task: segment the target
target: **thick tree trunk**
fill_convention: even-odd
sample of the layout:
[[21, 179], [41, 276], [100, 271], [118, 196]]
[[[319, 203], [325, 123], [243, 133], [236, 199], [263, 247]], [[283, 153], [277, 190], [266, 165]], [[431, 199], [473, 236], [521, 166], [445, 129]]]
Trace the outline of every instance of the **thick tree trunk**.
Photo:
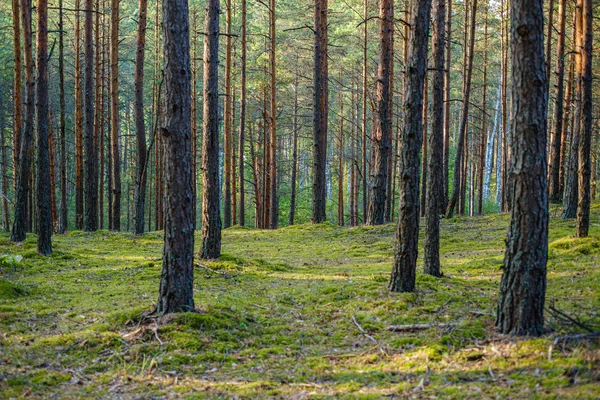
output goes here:
[[111, 229], [115, 231], [120, 231], [121, 203], [121, 169], [119, 134], [119, 82], [118, 78], [119, 72], [118, 58], [119, 46], [119, 0], [111, 0], [111, 43], [110, 47], [111, 81], [110, 87], [111, 109], [111, 177], [112, 183], [110, 208], [111, 206], [111, 219], [112, 217]]
[[477, 0], [473, 0], [471, 14], [471, 18], [469, 38], [469, 49], [466, 67], [466, 72], [462, 106], [461, 120], [460, 122], [455, 165], [454, 169], [453, 188], [453, 192], [446, 211], [447, 217], [452, 217], [455, 208], [457, 204], [460, 190], [460, 183], [466, 178], [461, 170], [461, 162], [458, 160], [464, 160], [466, 164], [466, 157], [463, 155], [467, 133], [466, 128], [468, 120], [470, 100], [471, 79], [473, 66], [474, 45], [477, 7]]
[[428, 171], [428, 182], [426, 194], [425, 230], [424, 251], [424, 272], [434, 276], [440, 276], [439, 241], [439, 213], [444, 196], [443, 173], [444, 106], [444, 51], [446, 7], [445, 0], [434, 0], [433, 4], [432, 27], [433, 31], [432, 46], [433, 69], [432, 74], [432, 112], [431, 131], [429, 137], [430, 156], [427, 161]]
[[496, 325], [501, 333], [517, 335], [540, 335], [543, 331], [543, 313], [546, 284], [546, 269], [548, 238], [548, 194], [546, 184], [547, 165], [546, 152], [546, 122], [548, 91], [544, 61], [543, 0], [513, 0], [511, 16], [512, 34], [511, 51], [512, 55], [513, 111], [511, 134], [510, 190], [513, 194], [511, 205], [511, 221], [506, 241], [507, 245], [497, 313]]
[[[194, 310], [193, 290], [194, 226], [193, 208], [194, 204], [192, 174], [191, 137], [191, 78], [188, 9], [188, 0], [163, 0], [163, 37], [165, 105], [163, 123], [160, 131], [164, 141], [165, 158], [169, 161], [165, 163], [166, 185], [166, 211], [163, 257], [163, 263], [157, 309], [159, 314]], [[209, 9], [218, 9], [218, 3]]]
[[590, 216], [591, 145], [592, 139], [592, 81], [593, 77], [592, 70], [593, 28], [592, 0], [580, 0], [582, 11], [581, 23], [582, 29], [582, 44], [580, 52], [582, 57], [581, 68], [581, 118], [576, 122], [581, 125], [580, 132], [580, 145], [578, 151], [578, 193], [579, 193], [576, 217], [576, 237], [587, 237], [589, 228]]
[[419, 175], [420, 165], [419, 150], [421, 146], [423, 128], [422, 124], [423, 90], [425, 76], [427, 67], [426, 63], [431, 4], [431, 0], [413, 0], [411, 11], [411, 27], [409, 36], [408, 63], [406, 70], [407, 75], [404, 102], [404, 116], [403, 129], [401, 134], [400, 165], [400, 174], [399, 221], [397, 227], [395, 255], [389, 287], [391, 291], [400, 292], [409, 292], [414, 291], [416, 278], [416, 264], [418, 252], [419, 212]]
[[392, 56], [392, 35], [393, 17], [391, 0], [381, 0], [379, 4], [380, 9], [379, 14], [380, 24], [378, 76], [377, 83], [377, 117], [373, 141], [374, 164], [371, 170], [371, 182], [369, 190], [369, 198], [366, 225], [379, 225], [385, 223], [385, 212], [386, 190], [388, 175], [388, 166], [390, 150], [391, 134], [390, 107], [391, 100], [390, 81], [390, 67]]
[[15, 212], [11, 240], [17, 242], [23, 242], [26, 238], [26, 232], [28, 219], [28, 215], [33, 211], [28, 205], [30, 182], [30, 161], [33, 137], [34, 121], [34, 68], [32, 48], [31, 5], [31, 0], [21, 0], [20, 5], [23, 31], [24, 47], [25, 89], [25, 124], [20, 141], [19, 158], [15, 207]]
[[328, 112], [328, 43], [327, 20], [328, 4], [327, 0], [315, 0], [314, 7], [314, 60], [313, 93], [313, 158], [312, 223], [320, 223], [326, 220], [326, 179]]
[[202, 259], [217, 259], [221, 253], [221, 228], [220, 205], [219, 172], [219, 104], [218, 81], [219, 14], [220, 10], [219, 0], [208, 0], [206, 7], [204, 54], [203, 118], [204, 132], [202, 161], [203, 175], [202, 232], [203, 243], [202, 241], [201, 255]]
[[48, 85], [48, 5], [47, 0], [38, 0], [36, 9], [37, 17], [37, 30], [36, 50], [37, 76], [36, 89], [37, 101], [36, 105], [37, 119], [37, 165], [36, 184], [37, 242], [37, 252], [41, 255], [46, 256], [52, 254], [52, 244], [51, 240], [52, 232], [51, 194], [50, 177], [49, 132]]
[[144, 117], [143, 91], [145, 50], [147, 18], [147, 0], [139, 0], [138, 31], [136, 49], [136, 58], [134, 84], [134, 113], [136, 137], [137, 149], [137, 172], [134, 193], [134, 212], [133, 216], [134, 224], [134, 233], [139, 235], [144, 233], [144, 220], [145, 202], [147, 182], [147, 158], [146, 137]]
[[[90, 232], [98, 230], [98, 163], [94, 135], [94, 59], [93, 26], [93, 0], [85, 0], [84, 37], [85, 35], [85, 71], [84, 75], [85, 85], [85, 122], [84, 130], [85, 164], [85, 207], [84, 230]], [[114, 108], [119, 106], [118, 105], [111, 107]]]
[[566, 16], [566, 0], [559, 0], [559, 7], [558, 12], [559, 26], [557, 50], [557, 63], [556, 74], [555, 99], [553, 117], [554, 127], [551, 133], [550, 155], [549, 160], [550, 167], [549, 178], [549, 201], [555, 203], [561, 202], [560, 181], [560, 165], [562, 140], [564, 92], [564, 71], [565, 67], [564, 58], [565, 34]]
[[246, 120], [246, 93], [247, 89], [246, 78], [247, 50], [247, 25], [246, 21], [247, 15], [247, 4], [246, 0], [241, 0], [241, 17], [242, 19], [241, 34], [242, 47], [241, 52], [241, 64], [240, 69], [241, 79], [240, 83], [241, 87], [240, 106], [239, 148], [239, 176], [239, 190], [240, 194], [239, 217], [239, 222], [240, 226], [245, 226], [245, 186], [244, 175], [245, 163], [244, 159]]

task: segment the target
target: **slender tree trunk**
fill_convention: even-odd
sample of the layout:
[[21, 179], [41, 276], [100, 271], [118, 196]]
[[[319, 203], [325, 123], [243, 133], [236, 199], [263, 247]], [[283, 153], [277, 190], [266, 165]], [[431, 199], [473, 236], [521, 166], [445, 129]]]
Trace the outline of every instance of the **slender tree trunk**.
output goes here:
[[[76, 229], [83, 229], [84, 211], [84, 182], [83, 135], [83, 118], [84, 96], [81, 72], [81, 13], [76, 10], [75, 23], [75, 38], [74, 42], [75, 50], [75, 136], [75, 157], [76, 161], [75, 186], [75, 225]], [[75, 8], [79, 11], [81, 2], [80, 0], [75, 0]]]
[[373, 142], [374, 164], [371, 170], [371, 182], [369, 190], [369, 199], [366, 224], [371, 225], [379, 225], [385, 223], [385, 212], [386, 190], [388, 175], [388, 166], [390, 150], [391, 129], [390, 112], [390, 101], [391, 97], [390, 84], [390, 67], [392, 56], [392, 29], [394, 17], [392, 10], [391, 0], [381, 0], [379, 4], [379, 13], [380, 23], [378, 77], [377, 82], [377, 117]]
[[[565, 99], [563, 117], [563, 123], [562, 128], [560, 160], [559, 177], [559, 195], [562, 200], [563, 197], [566, 178], [565, 177], [568, 167], [567, 146], [569, 134], [569, 123], [572, 118], [571, 108], [573, 93], [574, 70], [575, 64], [575, 54], [571, 54], [571, 59], [565, 92]], [[573, 35], [575, 37], [576, 32], [575, 28]], [[574, 12], [574, 22], [576, 12]]]
[[560, 186], [560, 164], [562, 139], [564, 94], [564, 70], [565, 68], [564, 61], [565, 29], [566, 21], [566, 0], [559, 0], [559, 7], [558, 11], [559, 27], [557, 50], [557, 60], [556, 75], [555, 96], [554, 111], [553, 116], [554, 128], [551, 135], [551, 142], [549, 162], [550, 166], [549, 181], [549, 201], [555, 203], [559, 203], [561, 199]]
[[270, 211], [268, 228], [275, 229], [278, 227], [279, 201], [278, 192], [277, 155], [277, 140], [276, 131], [277, 114], [276, 91], [276, 59], [275, 55], [276, 45], [276, 5], [275, 0], [270, 0], [269, 13], [270, 17], [269, 22], [270, 51], [269, 55], [270, 91], [269, 123], [270, 147], [269, 153], [270, 161], [270, 167], [269, 171], [270, 181], [270, 186], [269, 207]]
[[547, 81], [550, 82], [551, 67], [552, 61], [552, 54], [551, 50], [552, 46], [552, 35], [554, 26], [553, 25], [554, 6], [555, 0], [550, 0], [548, 10], [548, 21], [547, 25], [546, 46], [545, 54], [546, 58], [545, 63], [546, 69], [546, 73]]
[[[13, 88], [14, 94], [13, 101], [14, 124], [13, 129], [13, 163], [14, 169], [13, 174], [15, 186], [15, 194], [17, 190], [18, 166], [20, 162], [19, 153], [21, 142], [21, 134], [23, 126], [23, 110], [22, 87], [22, 81], [21, 77], [22, 71], [21, 46], [20, 7], [19, 0], [12, 0], [13, 36], [14, 62], [14, 77]], [[60, 4], [62, 5], [62, 0], [60, 0]], [[6, 186], [4, 191], [7, 192]], [[62, 19], [62, 11], [60, 14]]]
[[421, 170], [420, 213], [420, 217], [425, 217], [427, 187], [428, 149], [428, 91], [429, 93], [428, 84], [428, 77], [426, 72], [424, 84], [423, 117], [423, 134], [421, 158], [422, 158]]
[[239, 139], [239, 188], [240, 194], [239, 217], [239, 222], [240, 226], [245, 226], [245, 191], [244, 170], [245, 166], [244, 161], [245, 137], [246, 123], [246, 92], [247, 88], [246, 79], [247, 47], [247, 26], [246, 19], [247, 17], [246, 0], [241, 0], [241, 17], [242, 19], [241, 34], [242, 47], [241, 52], [241, 77], [240, 116]]
[[[191, 80], [188, 0], [163, 0], [163, 20], [165, 104], [164, 115], [161, 131], [164, 141], [166, 179], [166, 210], [163, 258], [163, 263], [158, 302], [156, 312], [160, 314], [194, 310], [193, 290], [194, 226], [193, 210], [194, 206], [192, 174], [191, 135]], [[209, 9], [218, 8], [218, 3]]]
[[[58, 233], [63, 234], [68, 228], [68, 197], [67, 174], [66, 140], [65, 93], [64, 80], [65, 82], [64, 69], [64, 33], [63, 0], [59, 0], [59, 90], [60, 123], [59, 132], [60, 162], [59, 171], [60, 169], [60, 205], [58, 227]], [[19, 77], [20, 80], [20, 72]]]
[[497, 314], [496, 325], [500, 332], [505, 334], [538, 336], [542, 334], [544, 321], [543, 314], [546, 284], [546, 269], [548, 238], [548, 194], [546, 184], [547, 165], [546, 160], [546, 137], [548, 89], [544, 65], [543, 0], [513, 0], [511, 14], [512, 36], [511, 51], [513, 66], [512, 72], [513, 90], [513, 114], [511, 134], [510, 190], [514, 195], [511, 205], [511, 220], [506, 242], [506, 249]]
[[587, 237], [589, 228], [590, 218], [590, 192], [591, 170], [591, 150], [593, 117], [592, 112], [592, 81], [593, 77], [592, 70], [593, 30], [593, 21], [592, 0], [580, 0], [582, 17], [581, 16], [582, 36], [582, 44], [580, 52], [582, 57], [581, 68], [581, 118], [576, 122], [581, 125], [580, 132], [581, 137], [578, 152], [578, 193], [579, 193], [576, 217], [576, 237]]
[[[342, 87], [340, 87], [338, 95], [339, 103], [339, 126], [338, 149], [338, 200], [337, 198], [338, 206], [338, 226], [344, 226], [344, 198], [343, 187], [344, 179], [343, 156], [344, 140], [343, 142], [344, 128], [343, 99], [343, 94]], [[342, 84], [342, 78], [340, 75], [340, 84]]]
[[136, 48], [136, 58], [134, 84], [134, 113], [136, 137], [137, 149], [137, 173], [134, 193], [134, 233], [139, 235], [144, 233], [144, 215], [147, 180], [147, 160], [146, 137], [144, 117], [143, 90], [145, 49], [147, 17], [147, 0], [139, 0], [138, 28], [138, 32]]
[[[94, 137], [94, 78], [93, 71], [94, 67], [93, 18], [93, 0], [85, 0], [85, 15], [84, 24], [85, 46], [85, 71], [84, 75], [85, 83], [85, 126], [84, 130], [85, 160], [86, 165], [85, 172], [85, 207], [84, 230], [90, 232], [98, 230], [98, 163]], [[111, 107], [117, 108], [118, 104]]]
[[33, 137], [34, 121], [34, 68], [32, 48], [31, 5], [31, 0], [21, 0], [20, 5], [23, 31], [24, 45], [25, 89], [25, 123], [20, 142], [18, 171], [14, 221], [11, 237], [11, 241], [20, 242], [26, 240], [26, 233], [28, 217], [32, 210], [28, 206], [30, 175], [30, 161]]
[[328, 105], [328, 33], [327, 20], [328, 4], [327, 0], [315, 0], [314, 7], [314, 29], [315, 33], [314, 40], [313, 119], [313, 182], [312, 195], [313, 199], [312, 218], [312, 223], [320, 223], [326, 220], [326, 175], [327, 153]]
[[118, 78], [119, 72], [118, 60], [119, 44], [119, 0], [111, 0], [111, 43], [110, 47], [111, 79], [110, 87], [111, 91], [111, 164], [112, 168], [111, 173], [112, 177], [111, 200], [110, 204], [112, 221], [111, 230], [120, 231], [121, 203], [121, 179], [120, 168], [121, 166], [119, 140], [119, 82]]
[[225, 0], [226, 37], [225, 39], [226, 43], [225, 78], [224, 118], [224, 184], [223, 215], [223, 228], [227, 228], [231, 226], [232, 218], [231, 167], [232, 155], [232, 139], [231, 124], [232, 118], [231, 114], [232, 106], [232, 95], [231, 72], [232, 53], [231, 22], [231, 16], [232, 12], [231, 3], [232, 0]]
[[489, 3], [486, 4], [484, 30], [484, 44], [483, 67], [483, 81], [482, 96], [481, 129], [479, 153], [479, 159], [477, 183], [478, 188], [477, 209], [477, 214], [482, 216], [483, 212], [484, 173], [486, 153], [487, 129], [487, 72], [488, 50], [488, 23]]
[[51, 219], [52, 231], [55, 232], [58, 230], [58, 222], [57, 197], [56, 174], [56, 135], [52, 125], [52, 119], [49, 113], [48, 118], [48, 127], [49, 171], [50, 171], [49, 175], [50, 183], [49, 181], [51, 204]]
[[219, 120], [218, 116], [219, 110], [218, 75], [219, 13], [220, 9], [219, 0], [208, 0], [206, 7], [204, 54], [203, 117], [204, 131], [202, 163], [203, 172], [202, 235], [203, 240], [201, 254], [202, 259], [217, 259], [221, 253], [221, 231], [219, 173]]
[[364, 18], [363, 37], [363, 57], [362, 94], [362, 142], [362, 161], [361, 176], [363, 193], [362, 198], [363, 223], [366, 223], [367, 217], [367, 198], [368, 194], [367, 181], [367, 100], [368, 96], [367, 77], [367, 54], [368, 32], [368, 0], [364, 0], [363, 14]]
[[444, 213], [447, 207], [449, 196], [449, 167], [450, 145], [450, 130], [451, 124], [450, 111], [451, 105], [450, 101], [451, 89], [450, 73], [451, 65], [452, 22], [452, 0], [448, 0], [448, 7], [447, 24], [445, 44], [445, 67], [446, 65], [444, 80], [444, 136], [443, 175], [443, 185], [444, 183], [443, 199], [440, 210], [441, 213]]
[[37, 37], [36, 41], [37, 71], [36, 93], [37, 97], [36, 109], [37, 115], [37, 158], [36, 191], [37, 235], [37, 252], [41, 255], [46, 256], [52, 254], [52, 224], [50, 173], [49, 138], [48, 77], [48, 5], [47, 0], [37, 0], [36, 12], [37, 16]]
[[504, 11], [502, 18], [502, 50], [503, 54], [502, 59], [502, 146], [501, 169], [501, 179], [500, 192], [501, 198], [500, 207], [500, 211], [504, 212], [508, 210], [509, 203], [508, 194], [508, 166], [509, 156], [508, 138], [510, 133], [507, 132], [508, 114], [507, 100], [508, 94], [507, 90], [508, 68], [508, 35], [507, 19], [509, 18], [508, 8], [510, 3], [506, 0], [502, 0], [502, 7]]
[[461, 179], [465, 179], [462, 173], [459, 160], [463, 160], [463, 152], [465, 145], [465, 140], [467, 135], [466, 128], [468, 119], [470, 98], [471, 80], [473, 65], [473, 56], [476, 22], [477, 4], [477, 0], [473, 0], [472, 6], [469, 39], [469, 51], [466, 68], [466, 72], [463, 98], [461, 120], [460, 124], [456, 158], [454, 170], [453, 194], [449, 202], [447, 212], [446, 210], [447, 217], [452, 217], [455, 208], [457, 204], [460, 188]]
[[288, 225], [294, 225], [296, 202], [296, 187], [298, 163], [297, 143], [298, 139], [298, 72], [297, 69], [294, 84], [294, 92], [293, 115], [293, 139], [292, 162], [291, 183], [290, 206]]
[[434, 0], [432, 7], [433, 12], [432, 19], [432, 27], [433, 31], [432, 46], [433, 69], [432, 74], [432, 112], [431, 131], [429, 137], [430, 153], [428, 161], [428, 182], [426, 194], [425, 232], [424, 249], [424, 272], [434, 276], [441, 276], [439, 253], [439, 213], [444, 195], [443, 176], [444, 178], [443, 165], [444, 115], [444, 79], [445, 73], [444, 56], [446, 32], [445, 30], [446, 4], [445, 0]]
[[426, 63], [431, 4], [431, 0], [413, 0], [411, 10], [411, 27], [409, 36], [408, 63], [406, 70], [407, 75], [404, 102], [404, 116], [403, 129], [401, 134], [400, 165], [400, 178], [399, 221], [397, 227], [395, 257], [389, 287], [391, 291], [400, 292], [410, 292], [415, 290], [416, 272], [416, 264], [418, 252], [419, 212], [419, 173], [420, 165], [419, 150], [421, 146], [423, 128], [422, 124], [423, 92], [424, 81], [427, 67]]

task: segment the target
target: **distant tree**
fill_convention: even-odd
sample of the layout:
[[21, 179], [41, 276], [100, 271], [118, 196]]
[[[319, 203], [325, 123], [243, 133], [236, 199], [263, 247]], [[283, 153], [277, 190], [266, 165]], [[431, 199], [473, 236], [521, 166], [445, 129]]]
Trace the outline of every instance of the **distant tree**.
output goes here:
[[219, 0], [208, 0], [206, 6], [204, 53], [204, 73], [203, 114], [204, 134], [202, 158], [203, 177], [202, 230], [202, 241], [201, 257], [205, 259], [217, 259], [221, 253], [221, 229], [219, 175], [219, 107], [218, 77], [219, 17], [220, 8]]
[[430, 18], [431, 0], [412, 0], [411, 19], [408, 44], [408, 53], [406, 69], [406, 82], [403, 108], [404, 118], [400, 139], [402, 144], [400, 150], [399, 219], [397, 227], [394, 263], [389, 286], [390, 290], [396, 292], [409, 292], [414, 291], [416, 278], [416, 264], [418, 252], [419, 218], [419, 178], [420, 164], [419, 151], [421, 147], [423, 127], [422, 113], [423, 109], [423, 92], [425, 76], [427, 68], [427, 50]]
[[327, 0], [315, 0], [314, 5], [314, 61], [313, 84], [313, 183], [312, 194], [313, 198], [312, 221], [317, 224], [326, 220], [326, 181], [328, 118], [328, 112], [329, 108], [328, 99], [328, 27], [327, 20], [328, 4]]
[[506, 249], [497, 314], [496, 325], [501, 333], [516, 335], [529, 335], [536, 336], [542, 334], [544, 321], [543, 314], [546, 285], [546, 269], [548, 238], [548, 208], [546, 142], [548, 88], [544, 61], [543, 0], [513, 0], [511, 14], [511, 41], [513, 98], [513, 115], [510, 139], [511, 153], [509, 189], [514, 195], [511, 205], [511, 219], [506, 242]]
[[51, 240], [53, 223], [51, 209], [51, 200], [49, 143], [48, 80], [48, 5], [47, 0], [38, 0], [36, 9], [37, 17], [37, 35], [36, 46], [37, 80], [36, 84], [37, 98], [36, 106], [37, 116], [37, 141], [36, 145], [37, 151], [36, 196], [37, 230], [38, 237], [37, 248], [38, 253], [45, 256], [52, 254], [52, 245]]
[[[194, 205], [192, 174], [191, 133], [191, 69], [190, 56], [188, 6], [188, 0], [163, 0], [163, 39], [165, 104], [161, 131], [166, 159], [165, 168], [165, 226], [163, 258], [157, 313], [162, 314], [186, 311], [192, 311], [194, 307], [193, 293], [194, 221], [193, 211]], [[215, 14], [218, 3], [214, 7], [214, 0], [208, 2], [209, 14]], [[213, 34], [212, 29], [205, 32]]]

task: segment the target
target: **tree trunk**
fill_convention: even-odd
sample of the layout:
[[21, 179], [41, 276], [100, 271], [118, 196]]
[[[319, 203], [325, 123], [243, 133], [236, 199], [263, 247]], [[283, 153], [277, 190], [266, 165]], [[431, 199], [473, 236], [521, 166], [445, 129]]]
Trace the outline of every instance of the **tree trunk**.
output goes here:
[[423, 134], [421, 158], [422, 158], [421, 171], [420, 180], [421, 178], [420, 203], [420, 216], [425, 217], [427, 187], [428, 149], [428, 91], [429, 93], [428, 84], [428, 77], [426, 72], [424, 84], [423, 117]]
[[484, 172], [486, 154], [487, 128], [487, 72], [488, 50], [488, 23], [489, 3], [486, 7], [485, 21], [484, 26], [484, 45], [483, 68], [482, 108], [481, 117], [482, 121], [480, 138], [479, 157], [477, 184], [478, 188], [477, 209], [477, 214], [482, 216], [483, 212]]
[[581, 125], [580, 132], [580, 145], [578, 151], [578, 192], [579, 194], [576, 217], [576, 237], [587, 237], [589, 228], [590, 216], [591, 145], [592, 139], [592, 81], [593, 77], [592, 72], [593, 27], [592, 0], [580, 0], [581, 7], [582, 44], [580, 52], [582, 57], [581, 68], [581, 118], [578, 118], [577, 123]]
[[244, 162], [245, 137], [246, 123], [246, 92], [247, 88], [246, 79], [247, 49], [247, 25], [246, 21], [247, 15], [247, 8], [246, 0], [241, 0], [241, 16], [242, 20], [241, 25], [241, 39], [242, 43], [241, 56], [241, 77], [240, 116], [239, 139], [239, 190], [240, 194], [239, 217], [239, 222], [240, 226], [245, 226], [245, 191], [244, 170], [245, 166]]
[[[344, 133], [343, 94], [342, 87], [340, 87], [338, 95], [339, 103], [339, 125], [338, 148], [338, 197], [337, 201], [338, 205], [338, 226], [344, 226], [344, 200], [343, 187], [344, 179], [343, 156], [344, 143], [343, 139]], [[343, 86], [342, 82], [341, 71], [340, 74], [340, 85]]]
[[[13, 123], [13, 174], [16, 194], [17, 189], [18, 167], [20, 158], [19, 153], [21, 142], [21, 134], [23, 126], [23, 110], [22, 87], [22, 81], [21, 76], [22, 72], [21, 49], [20, 7], [19, 0], [12, 0], [13, 36], [14, 62], [14, 77], [13, 88], [14, 92], [13, 99], [14, 125]], [[8, 188], [4, 188], [6, 194]], [[62, 8], [62, 0], [60, 2], [60, 3]], [[62, 19], [62, 11], [61, 16]]]
[[548, 83], [550, 82], [551, 67], [552, 57], [551, 49], [552, 41], [553, 25], [554, 5], [555, 0], [550, 0], [548, 8], [548, 20], [547, 24], [546, 47], [545, 54], [546, 58], [545, 62], [546, 70], [546, 75]]
[[546, 152], [546, 122], [548, 91], [544, 61], [543, 0], [513, 0], [511, 14], [512, 36], [511, 51], [512, 55], [513, 111], [511, 134], [510, 190], [513, 194], [511, 205], [511, 222], [509, 227], [496, 323], [497, 328], [504, 334], [537, 336], [542, 334], [544, 321], [543, 314], [546, 284], [546, 269], [548, 238], [548, 194], [546, 184], [547, 165]]
[[439, 254], [439, 213], [444, 196], [443, 173], [444, 106], [444, 52], [446, 7], [445, 0], [435, 0], [432, 6], [433, 13], [432, 18], [432, 26], [433, 30], [432, 47], [433, 68], [432, 75], [432, 112], [431, 131], [429, 137], [430, 154], [428, 161], [428, 182], [426, 195], [425, 229], [424, 252], [424, 272], [434, 276], [441, 276]]
[[362, 127], [361, 131], [362, 135], [362, 156], [361, 177], [363, 193], [362, 199], [363, 223], [366, 223], [367, 217], [367, 197], [368, 193], [367, 182], [367, 99], [368, 95], [367, 76], [367, 53], [368, 31], [368, 0], [364, 0], [363, 15], [364, 19], [363, 38], [363, 67], [362, 82]]
[[52, 254], [52, 244], [51, 240], [52, 232], [51, 194], [50, 177], [49, 134], [48, 83], [48, 5], [47, 0], [38, 0], [36, 9], [37, 17], [36, 61], [37, 65], [36, 99], [37, 125], [37, 175], [36, 184], [37, 242], [37, 252], [41, 255], [46, 256]]
[[392, 10], [391, 0], [381, 0], [379, 4], [379, 15], [380, 23], [378, 77], [377, 82], [377, 117], [373, 141], [374, 164], [371, 170], [371, 182], [369, 190], [369, 198], [366, 225], [382, 225], [385, 221], [385, 212], [386, 190], [388, 175], [388, 166], [390, 150], [391, 129], [390, 112], [391, 95], [390, 86], [390, 67], [392, 56], [392, 29], [394, 18]]
[[219, 121], [218, 62], [219, 18], [220, 5], [218, 0], [208, 0], [206, 7], [204, 54], [203, 118], [204, 130], [202, 162], [203, 173], [202, 234], [203, 239], [201, 253], [202, 259], [217, 259], [221, 253], [221, 229], [219, 175]]
[[[84, 132], [85, 156], [85, 207], [84, 230], [88, 232], [92, 232], [98, 230], [98, 163], [94, 135], [94, 78], [93, 71], [94, 67], [93, 18], [93, 0], [85, 0], [84, 37], [85, 35], [85, 70], [84, 74], [85, 86], [85, 122]], [[113, 104], [113, 109], [118, 106]]]
[[460, 190], [460, 182], [466, 178], [462, 173], [459, 160], [466, 160], [463, 155], [463, 151], [465, 146], [465, 140], [467, 135], [466, 128], [468, 119], [470, 98], [471, 80], [473, 63], [475, 31], [476, 23], [477, 0], [473, 0], [472, 6], [469, 39], [469, 50], [466, 68], [466, 72], [462, 106], [461, 120], [459, 128], [459, 133], [454, 171], [453, 186], [453, 193], [448, 205], [446, 213], [448, 217], [452, 217], [457, 203]]
[[276, 59], [275, 55], [276, 45], [276, 16], [275, 9], [276, 7], [275, 0], [270, 0], [269, 13], [269, 30], [270, 44], [269, 63], [270, 85], [269, 130], [270, 141], [269, 142], [270, 147], [269, 152], [270, 161], [269, 178], [270, 187], [269, 206], [270, 215], [268, 228], [273, 229], [278, 228], [279, 201], [278, 192], [277, 155], [277, 147], [276, 124], [277, 120], [276, 91]]
[[443, 195], [443, 199], [440, 210], [441, 214], [445, 212], [449, 198], [449, 167], [450, 145], [450, 129], [451, 123], [450, 114], [451, 102], [450, 104], [451, 86], [451, 73], [450, 75], [451, 57], [452, 29], [452, 0], [448, 0], [448, 13], [447, 18], [448, 20], [446, 32], [445, 46], [446, 58], [445, 63], [446, 67], [444, 85], [444, 136], [443, 175], [443, 182], [444, 186]]
[[416, 278], [416, 264], [418, 252], [419, 212], [419, 175], [420, 165], [419, 150], [421, 146], [423, 126], [422, 125], [423, 89], [426, 70], [427, 50], [431, 4], [431, 0], [413, 0], [411, 10], [411, 27], [409, 36], [408, 63], [406, 70], [407, 75], [404, 100], [404, 121], [401, 135], [400, 164], [400, 176], [399, 219], [397, 230], [394, 262], [389, 287], [391, 291], [400, 292], [409, 292], [414, 291]]
[[119, 0], [111, 0], [111, 43], [110, 47], [111, 79], [110, 89], [111, 93], [111, 164], [112, 168], [111, 173], [112, 178], [111, 199], [110, 203], [112, 220], [111, 229], [115, 231], [120, 231], [121, 197], [121, 184], [120, 165], [121, 167], [119, 140], [119, 82], [118, 78], [119, 72], [118, 60], [119, 44]]
[[163, 37], [165, 103], [163, 123], [161, 129], [166, 160], [165, 169], [166, 212], [163, 257], [163, 263], [157, 309], [157, 314], [162, 314], [194, 310], [193, 290], [194, 226], [193, 208], [194, 204], [192, 174], [191, 137], [191, 77], [188, 8], [188, 0], [163, 0]]
[[232, 55], [231, 48], [232, 44], [231, 35], [231, 16], [232, 12], [231, 3], [232, 0], [225, 0], [226, 37], [225, 39], [226, 43], [225, 78], [224, 118], [224, 184], [223, 215], [223, 228], [227, 228], [231, 226], [232, 218], [231, 165], [232, 155], [232, 142], [231, 124], [232, 118], [231, 114], [232, 106], [231, 64], [232, 60]]
[[25, 90], [25, 123], [20, 142], [18, 171], [14, 221], [11, 240], [17, 242], [23, 242], [26, 238], [26, 233], [28, 216], [33, 210], [28, 207], [30, 175], [30, 161], [33, 137], [34, 121], [34, 68], [32, 48], [31, 5], [31, 0], [21, 0], [20, 5], [23, 31], [24, 45], [24, 55], [25, 77], [26, 81]]
[[145, 201], [147, 181], [147, 157], [146, 138], [144, 116], [143, 91], [144, 73], [144, 67], [147, 15], [147, 0], [139, 0], [138, 31], [136, 49], [136, 58], [134, 84], [134, 113], [136, 137], [137, 149], [137, 173], [134, 194], [134, 233], [139, 235], [144, 233], [144, 221]]
[[559, 0], [559, 7], [558, 11], [559, 27], [557, 50], [557, 62], [556, 73], [555, 98], [553, 118], [554, 126], [551, 136], [550, 154], [549, 161], [550, 166], [549, 181], [549, 202], [557, 203], [561, 201], [560, 183], [560, 175], [561, 141], [563, 134], [562, 130], [563, 126], [564, 84], [564, 71], [565, 67], [564, 58], [565, 33], [566, 17], [566, 0]]
[[[563, 198], [566, 178], [568, 159], [567, 146], [569, 134], [569, 124], [572, 119], [572, 115], [571, 108], [573, 93], [574, 70], [575, 64], [575, 54], [571, 54], [571, 59], [565, 92], [565, 101], [564, 106], [562, 131], [560, 159], [559, 178], [559, 191], [561, 199]], [[574, 12], [573, 23], [573, 27], [575, 24], [575, 18], [576, 12]], [[573, 28], [573, 36], [575, 39], [576, 30]]]
[[289, 214], [288, 225], [294, 225], [296, 202], [296, 187], [298, 163], [297, 143], [298, 139], [298, 72], [296, 69], [296, 74], [294, 84], [293, 120], [293, 128], [292, 159], [291, 185], [290, 204], [290, 210]]

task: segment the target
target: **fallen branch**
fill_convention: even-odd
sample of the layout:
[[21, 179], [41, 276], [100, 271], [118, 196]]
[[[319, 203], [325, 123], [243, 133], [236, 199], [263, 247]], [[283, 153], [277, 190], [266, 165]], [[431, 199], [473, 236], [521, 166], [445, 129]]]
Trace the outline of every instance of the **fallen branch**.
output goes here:
[[205, 265], [199, 263], [195, 263], [196, 267], [197, 267], [204, 270], [227, 279], [231, 279], [236, 277], [240, 275], [240, 273], [233, 275], [226, 273], [226, 272], [213, 269]]
[[421, 324], [401, 325], [397, 325], [389, 326], [386, 330], [393, 332], [401, 332], [421, 330], [425, 330], [434, 327], [443, 328], [456, 325], [451, 323], [430, 323], [426, 324]]
[[549, 312], [555, 319], [569, 322], [576, 325], [585, 330], [593, 334], [595, 331], [593, 328], [585, 324], [579, 320], [555, 308], [553, 304], [547, 308]]
[[364, 329], [357, 321], [354, 315], [352, 318], [353, 323], [356, 325], [360, 332], [372, 341], [376, 343], [378, 343], [377, 340], [366, 331]]

